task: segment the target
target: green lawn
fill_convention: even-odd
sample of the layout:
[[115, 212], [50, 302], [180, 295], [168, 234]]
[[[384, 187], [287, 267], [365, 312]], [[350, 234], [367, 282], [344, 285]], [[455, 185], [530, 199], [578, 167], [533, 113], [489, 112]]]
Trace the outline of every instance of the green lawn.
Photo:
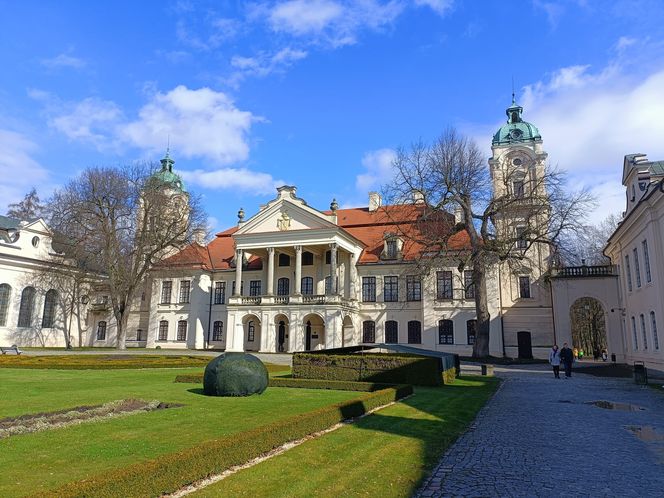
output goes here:
[[416, 388], [416, 394], [410, 398], [362, 419], [356, 423], [306, 443], [251, 468], [244, 470], [194, 494], [199, 497], [231, 496], [236, 497], [319, 497], [358, 496], [409, 497], [444, 451], [470, 423], [499, 384], [495, 378], [465, 377], [448, 386], [437, 388]]
[[277, 420], [355, 397], [359, 393], [302, 389], [270, 388], [262, 395], [243, 398], [214, 398], [203, 396], [199, 385], [173, 383], [177, 373], [200, 373], [201, 369], [81, 370], [41, 370], [1, 368], [0, 373], [0, 418], [32, 413], [57, 410], [87, 404], [99, 404], [107, 401], [127, 398], [156, 399], [166, 402], [183, 403], [183, 407], [135, 415], [38, 433], [14, 436], [0, 441], [0, 494], [3, 498], [23, 495], [103, 472], [107, 469], [136, 465], [155, 456], [176, 451], [216, 437], [236, 433]]

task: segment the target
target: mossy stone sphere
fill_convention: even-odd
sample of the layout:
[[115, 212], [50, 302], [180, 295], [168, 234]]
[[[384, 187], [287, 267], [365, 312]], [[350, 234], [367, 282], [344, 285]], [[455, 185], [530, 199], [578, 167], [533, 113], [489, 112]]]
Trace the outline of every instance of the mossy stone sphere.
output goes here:
[[203, 382], [204, 386], [204, 394], [212, 396], [247, 396], [264, 392], [268, 385], [268, 372], [264, 364], [256, 357], [250, 354], [238, 352], [226, 352], [209, 362], [205, 370]]

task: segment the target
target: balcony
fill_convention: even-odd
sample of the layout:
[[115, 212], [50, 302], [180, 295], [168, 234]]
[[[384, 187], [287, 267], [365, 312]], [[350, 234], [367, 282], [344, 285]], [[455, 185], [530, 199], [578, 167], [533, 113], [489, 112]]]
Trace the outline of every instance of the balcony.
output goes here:
[[616, 265], [608, 265], [588, 266], [584, 265], [582, 266], [575, 266], [559, 268], [552, 271], [552, 277], [557, 278], [575, 278], [598, 277], [612, 277], [618, 275]]
[[340, 305], [350, 307], [357, 307], [357, 301], [346, 298], [339, 295], [290, 295], [286, 296], [264, 295], [259, 296], [233, 296], [228, 299], [228, 304], [238, 306], [269, 306], [273, 305], [277, 306], [292, 305]]

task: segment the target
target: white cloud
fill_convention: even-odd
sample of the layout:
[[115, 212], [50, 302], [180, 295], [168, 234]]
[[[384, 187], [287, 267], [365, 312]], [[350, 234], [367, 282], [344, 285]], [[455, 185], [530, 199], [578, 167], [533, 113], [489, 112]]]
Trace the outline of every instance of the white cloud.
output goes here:
[[247, 159], [249, 153], [248, 136], [252, 124], [259, 119], [250, 112], [240, 110], [226, 93], [215, 91], [209, 88], [189, 89], [185, 86], [181, 85], [166, 93], [156, 93], [149, 102], [140, 109], [138, 119], [122, 125], [117, 134], [126, 142], [141, 149], [157, 153], [162, 151], [169, 136], [171, 145], [184, 158], [205, 157], [216, 164], [228, 164]]
[[209, 171], [198, 169], [191, 171], [180, 171], [185, 181], [193, 185], [211, 189], [238, 189], [242, 191], [250, 192], [256, 195], [265, 195], [274, 193], [275, 188], [284, 184], [282, 180], [275, 180], [270, 174], [254, 171], [244, 168], [223, 168]]
[[22, 134], [4, 129], [0, 129], [0, 167], [0, 198], [5, 205], [18, 201], [33, 187], [39, 188], [48, 183], [48, 171], [31, 156], [37, 151], [37, 145]]
[[378, 189], [383, 184], [389, 181], [393, 175], [392, 165], [396, 155], [394, 150], [386, 148], [368, 152], [364, 155], [361, 162], [366, 171], [356, 177], [356, 188], [363, 193], [373, 189]]
[[453, 0], [414, 0], [415, 5], [421, 7], [423, 6], [428, 7], [435, 11], [435, 12], [441, 16], [447, 15], [453, 4]]
[[[109, 136], [114, 128], [122, 118], [122, 113], [120, 109], [114, 102], [102, 100], [94, 97], [90, 97], [74, 104], [65, 105], [66, 111], [49, 120], [49, 125], [53, 127], [65, 135], [71, 140], [75, 140], [92, 143], [101, 150], [107, 149], [113, 140]], [[41, 99], [48, 98], [48, 94], [37, 91], [30, 94], [35, 98]]]
[[261, 3], [253, 5], [249, 10], [249, 19], [265, 22], [273, 31], [305, 40], [309, 42], [334, 47], [339, 47], [356, 43], [359, 33], [366, 29], [378, 31], [390, 25], [403, 12], [405, 5], [401, 0], [392, 0], [384, 3], [376, 0], [359, 0], [351, 1], [329, 0], [287, 0], [274, 3]]
[[67, 68], [80, 69], [85, 67], [86, 63], [84, 60], [70, 55], [69, 53], [62, 53], [52, 58], [46, 59], [42, 59], [41, 62], [42, 65], [50, 69], [60, 68], [63, 67]]
[[231, 66], [236, 70], [226, 82], [232, 86], [235, 86], [247, 76], [253, 76], [264, 77], [272, 73], [281, 72], [307, 56], [307, 51], [286, 47], [273, 54], [262, 52], [253, 57], [233, 56], [231, 60]]

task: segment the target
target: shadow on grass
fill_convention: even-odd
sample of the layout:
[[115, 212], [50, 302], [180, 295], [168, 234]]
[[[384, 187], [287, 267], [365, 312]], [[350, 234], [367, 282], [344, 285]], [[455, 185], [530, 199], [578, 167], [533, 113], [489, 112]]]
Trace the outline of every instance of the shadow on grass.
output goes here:
[[203, 388], [190, 388], [192, 389], [187, 389], [187, 391], [194, 394], [201, 395], [205, 396]]

